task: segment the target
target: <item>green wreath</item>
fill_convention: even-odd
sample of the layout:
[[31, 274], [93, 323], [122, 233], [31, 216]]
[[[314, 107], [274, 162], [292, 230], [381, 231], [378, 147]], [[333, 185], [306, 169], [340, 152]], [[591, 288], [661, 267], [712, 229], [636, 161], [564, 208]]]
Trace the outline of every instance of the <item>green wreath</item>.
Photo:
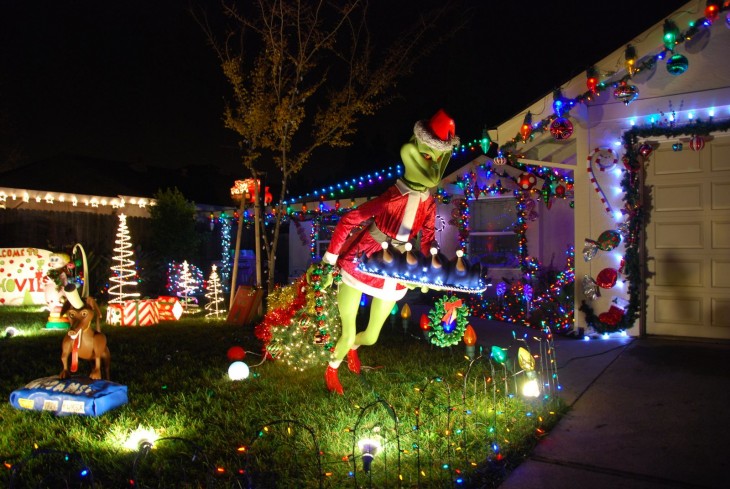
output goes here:
[[[468, 324], [468, 318], [470, 314], [469, 307], [460, 299], [454, 296], [444, 296], [435, 304], [433, 309], [429, 312], [428, 316], [430, 320], [428, 334], [431, 343], [442, 348], [458, 344], [461, 340]], [[444, 318], [447, 314], [456, 316], [451, 322], [444, 323]]]

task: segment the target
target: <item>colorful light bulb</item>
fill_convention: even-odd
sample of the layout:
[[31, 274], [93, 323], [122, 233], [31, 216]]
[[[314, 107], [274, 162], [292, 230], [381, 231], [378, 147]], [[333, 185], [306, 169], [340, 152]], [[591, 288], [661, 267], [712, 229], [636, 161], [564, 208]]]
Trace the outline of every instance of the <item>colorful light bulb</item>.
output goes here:
[[679, 29], [675, 23], [669, 19], [666, 19], [663, 28], [664, 32], [663, 41], [666, 49], [672, 51], [673, 51], [675, 46], [678, 41], [679, 35]]
[[522, 137], [524, 143], [529, 139], [532, 132], [532, 117], [531, 112], [528, 111], [523, 121], [520, 131]]
[[625, 55], [625, 65], [627, 73], [632, 76], [637, 72], [636, 63], [638, 57], [637, 55], [636, 48], [630, 44], [626, 46]]
[[720, 6], [718, 1], [714, 0], [708, 0], [706, 4], [705, 15], [706, 19], [711, 23], [715, 21], [718, 17], [720, 12]]
[[587, 80], [586, 81], [586, 85], [589, 91], [593, 94], [597, 94], [598, 77], [598, 73], [595, 67], [593, 66], [586, 71]]

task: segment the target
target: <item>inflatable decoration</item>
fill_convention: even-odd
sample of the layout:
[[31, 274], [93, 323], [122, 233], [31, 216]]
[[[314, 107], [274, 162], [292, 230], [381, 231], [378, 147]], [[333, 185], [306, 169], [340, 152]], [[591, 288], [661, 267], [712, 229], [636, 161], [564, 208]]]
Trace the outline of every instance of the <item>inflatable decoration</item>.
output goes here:
[[[408, 287], [417, 284], [429, 287], [434, 284], [427, 274], [432, 271], [448, 281], [450, 276], [449, 262], [430, 250], [439, 248], [435, 240], [436, 201], [430, 192], [441, 180], [451, 157], [453, 147], [459, 144], [454, 121], [441, 109], [431, 119], [418, 121], [415, 125], [412, 138], [401, 148], [401, 158], [405, 168], [403, 176], [381, 195], [368, 201], [344, 214], [335, 228], [327, 251], [322, 258], [324, 263], [339, 267], [342, 280], [337, 295], [338, 309], [342, 325], [342, 332], [336, 344], [325, 374], [325, 383], [329, 391], [343, 395], [343, 389], [338, 377], [338, 368], [346, 356], [348, 367], [355, 374], [361, 373], [357, 348], [362, 345], [376, 344], [381, 329], [396, 302], [404, 297]], [[367, 328], [357, 334], [356, 322], [362, 294], [372, 297]], [[334, 270], [329, 270], [318, 279], [324, 288], [332, 284]], [[420, 250], [414, 250], [412, 246], [420, 233]], [[377, 269], [377, 273], [366, 273], [362, 268]], [[308, 280], [313, 276], [314, 266], [307, 273]], [[410, 280], [406, 281], [395, 277], [405, 277], [406, 272]], [[462, 257], [462, 267], [467, 267]]]

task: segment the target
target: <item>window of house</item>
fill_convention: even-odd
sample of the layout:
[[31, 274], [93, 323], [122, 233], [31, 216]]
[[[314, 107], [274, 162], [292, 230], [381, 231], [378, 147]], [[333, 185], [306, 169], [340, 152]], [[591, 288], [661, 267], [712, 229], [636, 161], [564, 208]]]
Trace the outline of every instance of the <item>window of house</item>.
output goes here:
[[468, 247], [469, 254], [473, 262], [477, 260], [490, 269], [500, 268], [513, 269], [518, 269], [520, 265], [518, 249], [519, 238], [514, 229], [517, 219], [517, 199], [513, 196], [497, 197], [469, 202], [470, 218], [470, 229]]

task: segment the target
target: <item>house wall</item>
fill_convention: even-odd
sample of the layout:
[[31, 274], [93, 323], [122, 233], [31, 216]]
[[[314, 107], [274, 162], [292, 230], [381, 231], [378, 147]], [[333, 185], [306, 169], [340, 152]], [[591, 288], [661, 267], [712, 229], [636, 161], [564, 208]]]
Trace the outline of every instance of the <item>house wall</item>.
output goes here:
[[[727, 119], [730, 115], [730, 65], [726, 61], [730, 53], [730, 30], [724, 26], [727, 12], [723, 12], [715, 24], [677, 47], [676, 51], [689, 59], [689, 68], [684, 74], [677, 76], [667, 73], [664, 61], [658, 61], [653, 69], [637, 74], [629, 82], [639, 88], [639, 98], [627, 106], [614, 99], [609, 89], [587, 105], [579, 104], [569, 113], [575, 129], [572, 137], [575, 141], [574, 234], [576, 253], [576, 283], [575, 305], [576, 311], [585, 298], [580, 282], [585, 274], [594, 278], [605, 267], [619, 268], [623, 245], [614, 253], [601, 253], [587, 263], [580, 257], [585, 238], [596, 239], [603, 231], [616, 228], [621, 217], [607, 213], [587, 170], [588, 157], [598, 148], [612, 148], [620, 153], [620, 136], [634, 124], [650, 124], [653, 116], [655, 125], [667, 119], [674, 110], [677, 120], [687, 122], [690, 112], [696, 118], [707, 120], [712, 110], [715, 118]], [[618, 49], [595, 64], [602, 79], [610, 85], [612, 78], [619, 79], [625, 75], [623, 67], [625, 45], [630, 43], [636, 47], [640, 65], [647, 56], [654, 56], [662, 50], [663, 19], [658, 19], [654, 26], [634, 39], [617, 39]], [[493, 140], [503, 143], [518, 134], [525, 115], [529, 109], [535, 121], [549, 117], [552, 111], [553, 95], [547, 94], [489, 133]], [[598, 172], [597, 181], [612, 208], [616, 211], [623, 206], [619, 172]], [[689, 2], [670, 16], [683, 33], [691, 22], [703, 17], [705, 2], [698, 0]], [[569, 99], [586, 92], [586, 77], [584, 72], [560, 86], [564, 96]], [[616, 287], [592, 304], [597, 313], [607, 310], [614, 299], [625, 296], [624, 284], [620, 279]], [[524, 152], [540, 143], [536, 141], [518, 147], [517, 151]], [[576, 313], [576, 326], [585, 326], [583, 313]], [[639, 334], [639, 329], [635, 327], [628, 333]]]

